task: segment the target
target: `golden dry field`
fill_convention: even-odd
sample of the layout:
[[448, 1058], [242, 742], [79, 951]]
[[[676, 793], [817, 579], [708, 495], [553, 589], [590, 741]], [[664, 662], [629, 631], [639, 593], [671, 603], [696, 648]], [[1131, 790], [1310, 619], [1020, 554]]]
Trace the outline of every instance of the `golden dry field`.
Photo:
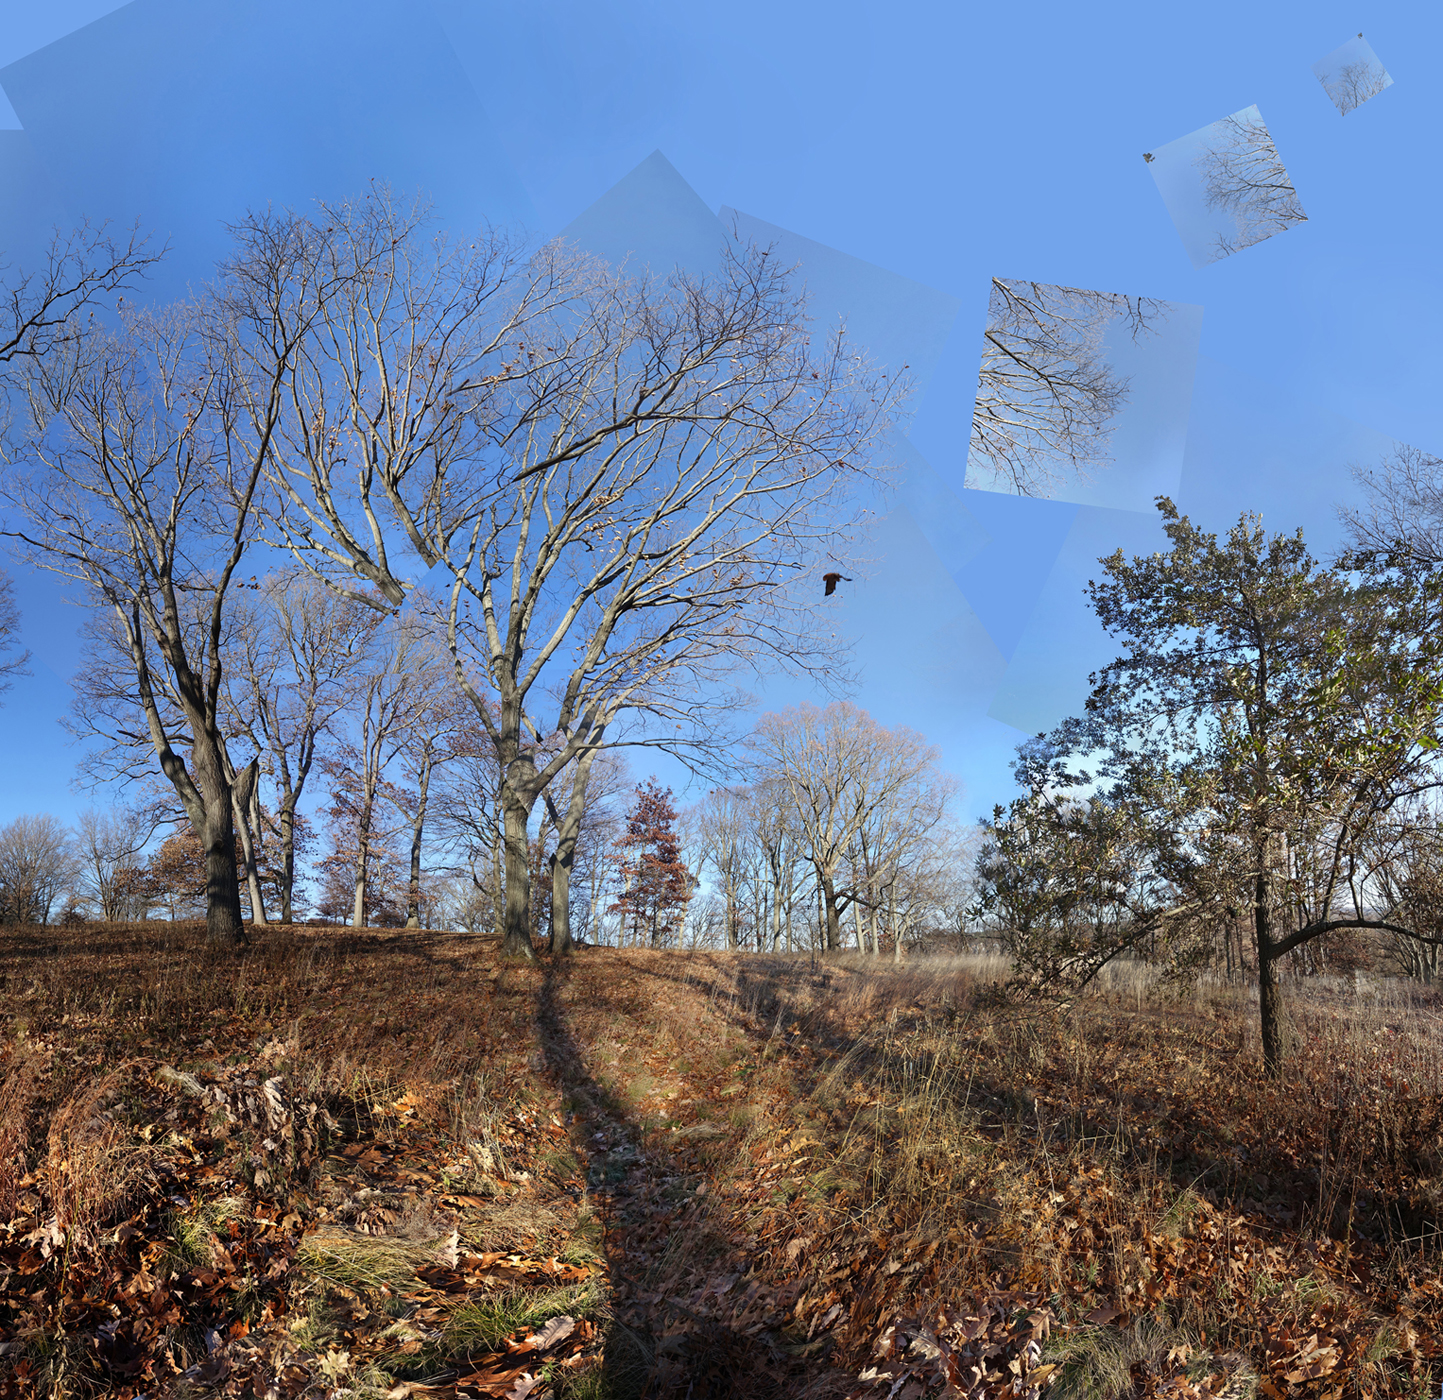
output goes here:
[[1443, 1002], [1427, 989], [1394, 982], [1322, 982], [1291, 988], [1290, 1061], [1280, 1082], [1263, 1079], [1248, 990], [1216, 983], [1170, 990], [1142, 967], [1120, 970], [1064, 1012], [1024, 1011], [999, 997], [998, 967], [979, 957], [891, 964], [584, 948], [566, 962], [498, 966], [491, 942], [477, 935], [267, 927], [242, 954], [208, 954], [199, 927], [151, 923], [5, 932], [0, 939], [0, 1395], [679, 1397], [1188, 1396], [1435, 1396], [1443, 1373]]

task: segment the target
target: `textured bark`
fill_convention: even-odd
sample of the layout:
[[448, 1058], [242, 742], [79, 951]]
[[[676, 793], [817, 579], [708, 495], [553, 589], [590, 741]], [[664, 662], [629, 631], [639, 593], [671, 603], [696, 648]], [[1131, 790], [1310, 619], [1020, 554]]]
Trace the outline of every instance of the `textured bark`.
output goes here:
[[263, 924], [267, 921], [260, 884], [256, 848], [256, 834], [259, 828], [258, 764], [253, 761], [233, 779], [232, 796], [235, 818], [245, 864], [245, 873], [254, 923]]
[[554, 955], [563, 956], [571, 953], [573, 946], [569, 915], [569, 884], [574, 848], [574, 842], [572, 848], [563, 852], [560, 848], [550, 857], [550, 865], [552, 885], [551, 902], [550, 952]]
[[535, 956], [531, 935], [530, 888], [531, 884], [529, 843], [527, 833], [529, 810], [513, 800], [506, 803], [504, 814], [504, 861], [505, 883], [501, 953], [502, 957], [517, 957], [532, 961]]
[[1256, 876], [1254, 907], [1258, 963], [1260, 1028], [1265, 1073], [1275, 1077], [1280, 1073], [1283, 1057], [1282, 1031], [1279, 1018], [1279, 993], [1277, 963], [1273, 936], [1270, 879], [1265, 869]]
[[819, 886], [822, 896], [824, 920], [823, 936], [826, 949], [836, 950], [842, 947], [841, 921], [836, 892], [832, 878], [829, 873], [819, 872]]
[[282, 849], [282, 865], [280, 894], [281, 900], [280, 920], [287, 925], [294, 923], [294, 911], [293, 900], [295, 869], [294, 844], [294, 806], [289, 802], [279, 812], [279, 824]]
[[591, 767], [598, 749], [580, 757], [573, 779], [570, 800], [566, 812], [559, 816], [553, 808], [551, 814], [557, 833], [557, 846], [551, 857], [551, 908], [550, 951], [553, 955], [562, 956], [569, 954], [573, 947], [569, 913], [569, 888], [577, 841], [580, 834]]
[[224, 760], [217, 745], [205, 738], [193, 749], [193, 763], [202, 806], [199, 823], [195, 822], [196, 813], [191, 814], [205, 853], [207, 901], [207, 939], [214, 947], [233, 947], [245, 944], [248, 940], [241, 912], [238, 874], [235, 857], [235, 832], [231, 786], [226, 777]]
[[370, 842], [373, 819], [373, 795], [367, 790], [358, 820], [357, 841], [357, 858], [354, 888], [352, 926], [359, 929], [366, 926], [366, 913], [365, 908], [368, 889], [368, 878], [371, 855]]

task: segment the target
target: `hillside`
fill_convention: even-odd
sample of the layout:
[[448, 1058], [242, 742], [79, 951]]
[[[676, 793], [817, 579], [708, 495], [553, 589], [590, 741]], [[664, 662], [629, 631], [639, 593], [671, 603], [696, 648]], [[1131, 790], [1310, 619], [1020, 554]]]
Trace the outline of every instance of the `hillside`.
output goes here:
[[242, 958], [207, 956], [197, 928], [153, 924], [0, 935], [0, 1395], [867, 1396], [979, 1395], [1434, 1395], [1443, 1372], [1443, 1280], [1436, 1244], [1443, 1189], [1443, 1024], [1436, 996], [1400, 987], [1317, 986], [1293, 996], [1292, 1059], [1282, 1083], [1262, 1084], [1252, 1007], [1241, 989], [1207, 985], [1173, 996], [1137, 969], [1060, 1016], [1008, 1008], [980, 961], [905, 966], [585, 948], [565, 964], [497, 967], [489, 941], [473, 935], [269, 928]]

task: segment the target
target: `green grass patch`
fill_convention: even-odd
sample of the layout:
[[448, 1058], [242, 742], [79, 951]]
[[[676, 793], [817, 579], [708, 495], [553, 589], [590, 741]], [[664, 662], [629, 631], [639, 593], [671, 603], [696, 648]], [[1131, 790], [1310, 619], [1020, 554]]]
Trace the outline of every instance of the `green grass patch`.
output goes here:
[[323, 1228], [305, 1237], [297, 1251], [297, 1262], [314, 1277], [349, 1288], [378, 1291], [411, 1278], [417, 1268], [434, 1259], [441, 1240], [418, 1241], [386, 1236], [368, 1236], [338, 1229]]
[[1254, 1400], [1259, 1378], [1241, 1357], [1215, 1354], [1197, 1345], [1196, 1338], [1172, 1325], [1145, 1318], [1129, 1328], [1087, 1327], [1067, 1334], [1055, 1333], [1043, 1349], [1041, 1361], [1059, 1367], [1045, 1391], [1050, 1400], [1107, 1400], [1133, 1393], [1136, 1383], [1134, 1367], [1158, 1376], [1184, 1376], [1189, 1383], [1224, 1400]]
[[195, 1206], [189, 1210], [169, 1213], [166, 1219], [166, 1228], [171, 1244], [162, 1259], [162, 1267], [171, 1275], [211, 1265], [216, 1236], [229, 1221], [240, 1218], [247, 1213], [246, 1203], [241, 1197], [229, 1196]]
[[557, 1316], [568, 1315], [578, 1320], [595, 1316], [601, 1309], [601, 1293], [595, 1285], [586, 1283], [557, 1289], [516, 1291], [493, 1294], [483, 1299], [461, 1303], [448, 1318], [441, 1332], [441, 1348], [448, 1355], [458, 1355], [499, 1351], [513, 1334], [523, 1329], [537, 1329]]

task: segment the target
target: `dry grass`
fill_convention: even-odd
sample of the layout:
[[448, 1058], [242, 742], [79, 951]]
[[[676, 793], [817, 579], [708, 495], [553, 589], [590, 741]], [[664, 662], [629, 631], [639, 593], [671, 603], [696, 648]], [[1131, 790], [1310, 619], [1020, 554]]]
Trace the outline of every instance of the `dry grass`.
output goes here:
[[28, 1042], [11, 1044], [0, 1086], [0, 1217], [8, 1218], [15, 1212], [20, 1200], [20, 1182], [26, 1172], [26, 1155], [34, 1118], [33, 1106], [39, 1095], [45, 1071], [45, 1059]]
[[69, 1235], [90, 1236], [98, 1225], [114, 1219], [138, 1194], [150, 1178], [154, 1152], [149, 1143], [137, 1137], [118, 1109], [118, 1102], [138, 1066], [133, 1062], [127, 1062], [83, 1084], [57, 1107], [50, 1118], [42, 1176], [44, 1192], [54, 1210], [58, 1227]]
[[[106, 1366], [143, 1353], [159, 1390], [210, 1357], [207, 1328], [240, 1315], [251, 1330], [218, 1348], [231, 1370], [283, 1395], [436, 1381], [558, 1309], [591, 1319], [596, 1341], [550, 1384], [555, 1396], [884, 1395], [858, 1380], [891, 1320], [1001, 1297], [1052, 1310], [1050, 1393], [1065, 1395], [1298, 1393], [1420, 1396], [1432, 1386], [1443, 1316], [1436, 1234], [1443, 1219], [1443, 1015], [1430, 991], [1386, 981], [1321, 981], [1292, 990], [1287, 1077], [1262, 1079], [1252, 992], [1215, 981], [1176, 992], [1144, 964], [1120, 965], [1063, 1015], [1022, 1012], [997, 1001], [998, 961], [962, 956], [903, 963], [585, 949], [566, 966], [498, 967], [488, 941], [463, 935], [269, 929], [240, 957], [211, 957], [195, 930], [139, 927], [0, 937], [0, 1206], [13, 1227], [0, 1262], [40, 1269], [0, 1294], [0, 1327], [30, 1340], [0, 1357], [0, 1388], [23, 1394], [66, 1368], [75, 1393], [106, 1393]], [[271, 1079], [333, 1116], [315, 1157], [276, 1171], [263, 1106], [227, 1122], [211, 1090], [252, 1097]], [[93, 1300], [135, 1317], [141, 1296], [180, 1316], [108, 1351]], [[53, 1217], [83, 1227], [90, 1253], [60, 1265], [21, 1240]], [[59, 1356], [21, 1384], [16, 1358]], [[64, 1360], [78, 1335], [89, 1371]], [[449, 1265], [456, 1251], [499, 1262]]]
[[[1245, 989], [1207, 983], [1173, 994], [1146, 969], [1129, 968], [1064, 1016], [1018, 1015], [978, 998], [977, 960], [953, 959], [897, 970], [854, 957], [819, 969], [783, 959], [696, 960], [689, 975], [759, 1046], [747, 1097], [756, 1111], [730, 1137], [731, 1161], [714, 1163], [747, 1199], [745, 1233], [778, 1241], [776, 1277], [794, 1260], [818, 1256], [858, 1278], [841, 1344], [861, 1359], [889, 1311], [984, 1294], [1000, 1284], [1054, 1300], [1074, 1320], [1101, 1303], [1247, 1357], [1266, 1375], [1347, 1375], [1366, 1393], [1416, 1393], [1438, 1343], [1442, 1291], [1433, 1244], [1443, 1199], [1438, 1189], [1443, 1091], [1437, 999], [1415, 987], [1340, 983], [1294, 989], [1290, 1030], [1296, 1052], [1280, 1085], [1260, 1075], [1253, 997]], [[822, 1311], [838, 1288], [824, 1270], [798, 1306]], [[1398, 1297], [1414, 1340], [1398, 1346]], [[809, 1059], [781, 1048], [799, 1041], [820, 1051]], [[648, 1284], [680, 1288], [682, 1269]], [[1184, 1382], [1198, 1354], [1171, 1369]]]

